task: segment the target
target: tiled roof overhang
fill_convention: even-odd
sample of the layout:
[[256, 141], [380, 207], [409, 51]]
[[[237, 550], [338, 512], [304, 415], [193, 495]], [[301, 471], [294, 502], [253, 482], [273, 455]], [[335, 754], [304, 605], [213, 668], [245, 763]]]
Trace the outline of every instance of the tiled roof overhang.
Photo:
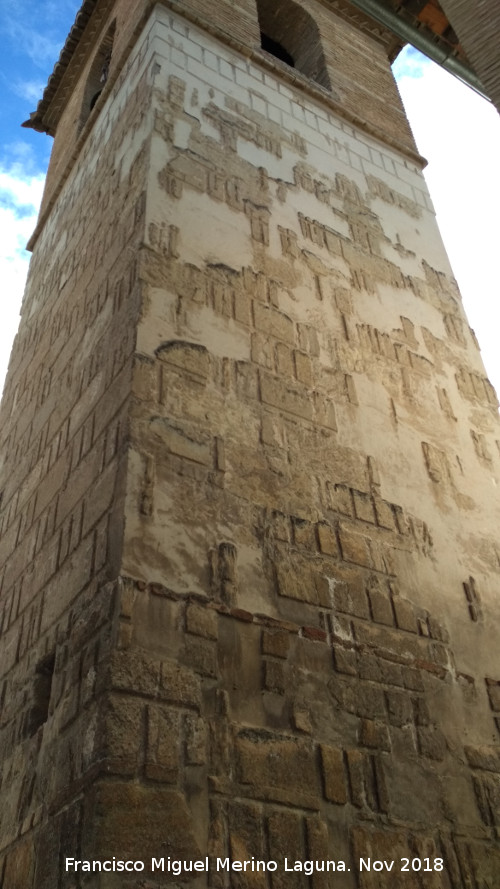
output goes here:
[[[392, 55], [396, 56], [399, 50], [407, 41], [426, 53], [425, 44], [429, 49], [428, 55], [485, 96], [485, 90], [469, 62], [438, 0], [321, 0], [327, 5], [369, 32], [384, 43]], [[91, 43], [92, 35], [112, 6], [112, 0], [84, 0], [81, 6], [37, 108], [22, 125], [54, 136], [58, 120], [67, 97], [74, 86], [70, 63], [81, 54], [83, 56]], [[92, 17], [92, 28], [87, 28]], [[449, 4], [454, 0], [445, 0]], [[61, 88], [64, 77], [64, 89]]]
[[[63, 76], [67, 70], [75, 54], [80, 47], [83, 34], [100, 0], [84, 0], [76, 16], [75, 21], [69, 33], [53, 71], [49, 78], [41, 100], [39, 101], [36, 111], [32, 112], [28, 120], [24, 122], [22, 126], [53, 135], [53, 130], [46, 120], [46, 115], [56, 96], [60, 87]], [[104, 4], [107, 8], [110, 4]]]
[[349, 0], [354, 5], [393, 33], [394, 39], [390, 54], [393, 59], [406, 43], [410, 43], [438, 64], [471, 87], [486, 98], [490, 98], [475, 69], [471, 64], [454, 30], [455, 17], [451, 23], [442, 8], [440, 0]]

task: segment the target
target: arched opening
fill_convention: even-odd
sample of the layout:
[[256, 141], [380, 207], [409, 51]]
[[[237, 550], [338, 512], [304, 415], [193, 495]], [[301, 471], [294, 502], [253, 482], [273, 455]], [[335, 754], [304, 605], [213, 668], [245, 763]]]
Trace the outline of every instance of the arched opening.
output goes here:
[[282, 45], [265, 34], [261, 31], [261, 48], [272, 55], [289, 65], [291, 67], [295, 67], [295, 63], [293, 58]]
[[81, 120], [81, 126], [83, 126], [95, 106], [98, 102], [102, 92], [108, 79], [112, 53], [115, 30], [115, 23], [113, 23], [109, 29], [95, 56], [86, 82], [82, 107]]
[[284, 0], [271, 4], [266, 0], [256, 0], [261, 34], [261, 48], [296, 69], [325, 88], [332, 89], [327, 70], [318, 27], [311, 15], [291, 0]]

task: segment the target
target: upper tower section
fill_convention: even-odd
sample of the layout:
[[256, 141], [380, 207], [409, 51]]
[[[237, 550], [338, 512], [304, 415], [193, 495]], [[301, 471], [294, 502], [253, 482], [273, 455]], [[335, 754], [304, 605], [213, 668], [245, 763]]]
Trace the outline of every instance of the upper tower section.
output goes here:
[[[312, 91], [339, 114], [415, 157], [416, 149], [388, 63], [388, 56], [394, 40], [390, 33], [348, 2], [336, 3], [334, 14], [328, 0], [277, 0], [271, 3], [260, 0], [239, 0], [236, 6], [228, 0], [208, 4], [205, 0], [164, 0], [163, 5], [232, 47], [239, 53], [260, 63], [264, 69], [274, 69], [283, 79], [308, 92]], [[80, 149], [109, 98], [115, 94], [126, 71], [130, 51], [156, 3], [147, 0], [84, 0], [41, 100], [25, 125], [49, 134], [55, 139], [41, 212], [39, 231], [54, 200], [79, 154]]]

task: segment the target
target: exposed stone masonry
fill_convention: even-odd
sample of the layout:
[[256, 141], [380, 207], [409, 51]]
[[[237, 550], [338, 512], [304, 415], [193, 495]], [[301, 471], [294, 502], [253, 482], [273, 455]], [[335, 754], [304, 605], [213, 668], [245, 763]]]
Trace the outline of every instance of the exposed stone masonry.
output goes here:
[[[382, 105], [390, 72], [382, 68], [383, 44], [319, 3], [300, 4], [317, 18], [326, 62], [344, 71], [332, 84], [345, 117], [318, 93], [280, 77], [284, 64], [243, 54], [191, 20], [204, 4], [189, 3], [189, 19], [161, 3], [143, 20], [146, 4], [115, 3], [116, 28], [109, 82], [80, 135], [76, 132], [92, 57], [87, 58], [58, 122], [51, 175], [2, 408], [1, 432], [0, 595], [0, 881], [6, 889], [75, 889], [180, 885], [173, 875], [148, 872], [151, 857], [210, 858], [209, 874], [183, 876], [182, 885], [225, 887], [378, 889], [381, 875], [357, 871], [358, 857], [444, 859], [444, 871], [385, 876], [384, 889], [497, 889], [500, 870], [500, 673], [498, 666], [498, 504], [492, 496], [500, 474], [498, 403], [466, 321], [401, 109], [387, 105], [387, 142], [351, 122], [353, 96], [367, 88], [351, 54], [376, 58], [369, 87]], [[344, 859], [352, 869], [344, 874], [219, 873], [212, 862], [225, 858]], [[63, 857], [141, 859], [149, 864], [145, 875], [68, 875]], [[216, 5], [215, 27], [229, 15], [224, 2]], [[103, 15], [97, 53], [113, 17]], [[258, 34], [257, 9], [244, 6]]]

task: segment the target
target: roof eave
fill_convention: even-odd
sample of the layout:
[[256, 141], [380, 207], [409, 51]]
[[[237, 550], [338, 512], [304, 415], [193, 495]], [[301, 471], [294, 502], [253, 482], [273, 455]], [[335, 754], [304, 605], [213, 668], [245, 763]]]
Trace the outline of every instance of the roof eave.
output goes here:
[[21, 126], [33, 129], [38, 132], [54, 135], [54, 127], [46, 122], [45, 117], [54, 98], [61, 85], [64, 76], [80, 43], [82, 36], [93, 13], [100, 0], [84, 0], [76, 16], [75, 21], [69, 33], [53, 71], [49, 78], [42, 97], [38, 104], [36, 109]]

